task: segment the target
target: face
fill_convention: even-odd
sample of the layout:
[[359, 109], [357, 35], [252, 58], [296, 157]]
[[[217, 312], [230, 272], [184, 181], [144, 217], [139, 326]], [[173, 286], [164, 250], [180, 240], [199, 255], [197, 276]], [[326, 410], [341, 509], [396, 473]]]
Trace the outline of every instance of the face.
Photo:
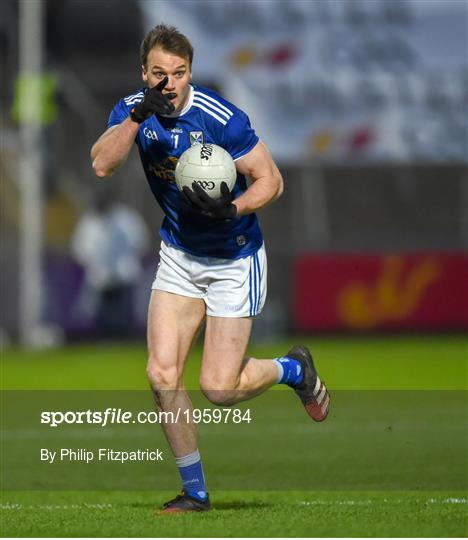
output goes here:
[[149, 53], [147, 59], [147, 65], [142, 67], [142, 78], [148, 85], [151, 88], [157, 85], [164, 77], [168, 76], [168, 82], [163, 90], [163, 94], [171, 93], [175, 93], [176, 97], [171, 100], [175, 107], [175, 112], [180, 112], [183, 108], [188, 100], [190, 87], [189, 85], [192, 75], [188, 59], [181, 57], [169, 52], [165, 51], [159, 47], [154, 47]]

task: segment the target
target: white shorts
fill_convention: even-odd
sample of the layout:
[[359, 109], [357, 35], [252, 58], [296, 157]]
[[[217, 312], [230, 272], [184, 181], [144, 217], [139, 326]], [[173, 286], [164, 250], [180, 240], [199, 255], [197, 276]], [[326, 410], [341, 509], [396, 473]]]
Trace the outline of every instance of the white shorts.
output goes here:
[[252, 255], [236, 260], [194, 256], [162, 241], [160, 252], [160, 260], [152, 288], [165, 291], [184, 296], [203, 299], [206, 305], [206, 315], [221, 317], [251, 317], [259, 314], [265, 302], [267, 290], [267, 263], [264, 245]]

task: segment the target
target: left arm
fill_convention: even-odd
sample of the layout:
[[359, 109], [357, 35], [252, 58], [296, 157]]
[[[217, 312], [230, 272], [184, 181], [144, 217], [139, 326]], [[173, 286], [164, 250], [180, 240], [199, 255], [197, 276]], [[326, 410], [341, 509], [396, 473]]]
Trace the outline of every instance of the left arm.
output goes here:
[[221, 195], [218, 199], [211, 198], [200, 185], [192, 181], [192, 189], [185, 185], [182, 189], [187, 204], [195, 208], [204, 215], [219, 219], [233, 219], [237, 217], [252, 213], [259, 209], [264, 207], [281, 196], [283, 189], [283, 179], [266, 146], [263, 142], [259, 141], [250, 152], [236, 161], [236, 167], [238, 172], [251, 178], [252, 183], [244, 193], [234, 200], [225, 181], [220, 185]]
[[240, 196], [231, 202], [237, 207], [237, 216], [246, 215], [266, 206], [280, 197], [283, 192], [283, 178], [268, 149], [262, 141], [259, 141], [253, 149], [247, 154], [236, 161], [236, 167], [238, 172], [248, 177], [253, 181], [250, 187]]

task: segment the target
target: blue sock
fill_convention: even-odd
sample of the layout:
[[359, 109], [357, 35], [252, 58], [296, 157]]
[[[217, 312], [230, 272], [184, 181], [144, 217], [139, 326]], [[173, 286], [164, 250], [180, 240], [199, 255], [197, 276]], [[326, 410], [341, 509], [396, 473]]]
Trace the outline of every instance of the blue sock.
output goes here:
[[278, 367], [278, 384], [286, 384], [293, 387], [297, 387], [302, 382], [303, 378], [303, 370], [302, 365], [299, 361], [285, 356], [274, 360]]
[[198, 449], [195, 452], [176, 459], [182, 481], [182, 486], [187, 492], [191, 496], [200, 500], [205, 500], [207, 497], [205, 481], [200, 455]]

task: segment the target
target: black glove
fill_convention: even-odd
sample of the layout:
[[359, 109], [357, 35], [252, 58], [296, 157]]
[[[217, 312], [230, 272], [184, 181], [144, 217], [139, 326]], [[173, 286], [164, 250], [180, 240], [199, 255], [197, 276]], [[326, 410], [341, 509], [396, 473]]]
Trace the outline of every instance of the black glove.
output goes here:
[[232, 202], [232, 196], [225, 181], [220, 184], [221, 197], [214, 199], [208, 195], [204, 189], [200, 185], [193, 181], [192, 186], [193, 192], [189, 187], [185, 186], [183, 188], [183, 195], [185, 196], [186, 202], [197, 210], [202, 214], [209, 217], [226, 220], [230, 220], [235, 218], [237, 214], [237, 208]]
[[130, 116], [133, 121], [140, 124], [154, 114], [171, 114], [175, 109], [174, 104], [169, 101], [177, 95], [173, 93], [165, 94], [161, 93], [168, 81], [167, 75], [157, 86], [148, 89], [145, 93], [143, 101], [137, 104], [131, 111]]

